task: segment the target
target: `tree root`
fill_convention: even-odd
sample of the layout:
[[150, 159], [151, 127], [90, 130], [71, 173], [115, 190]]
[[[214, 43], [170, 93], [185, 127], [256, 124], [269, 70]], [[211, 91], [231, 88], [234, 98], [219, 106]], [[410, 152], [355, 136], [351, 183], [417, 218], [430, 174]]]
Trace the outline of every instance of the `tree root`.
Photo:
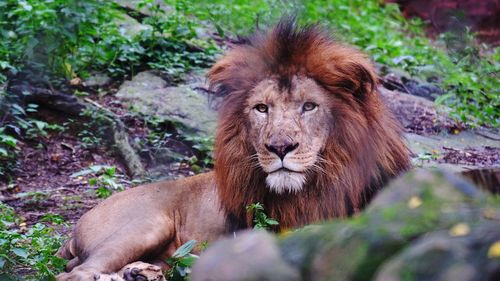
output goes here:
[[145, 175], [145, 170], [140, 158], [130, 144], [128, 134], [126, 131], [126, 127], [122, 121], [112, 112], [104, 108], [95, 102], [89, 99], [82, 100], [74, 96], [51, 90], [31, 86], [24, 83], [23, 84], [10, 86], [8, 91], [16, 95], [26, 103], [34, 103], [54, 111], [57, 111], [71, 116], [80, 117], [86, 112], [99, 112], [99, 117], [96, 121], [98, 126], [103, 126], [108, 129], [111, 133], [100, 136], [111, 146], [123, 161], [129, 173], [133, 177], [140, 177]]

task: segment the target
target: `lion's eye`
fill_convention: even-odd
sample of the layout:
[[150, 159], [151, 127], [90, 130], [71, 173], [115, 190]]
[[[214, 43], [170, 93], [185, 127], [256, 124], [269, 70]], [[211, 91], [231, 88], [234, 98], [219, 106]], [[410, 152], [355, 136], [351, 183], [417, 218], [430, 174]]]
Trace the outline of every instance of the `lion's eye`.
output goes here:
[[260, 112], [263, 113], [267, 113], [268, 111], [268, 107], [264, 104], [259, 104], [255, 106], [255, 109]]
[[307, 102], [303, 104], [303, 108], [302, 108], [304, 112], [307, 111], [311, 111], [315, 109], [318, 105], [312, 102]]

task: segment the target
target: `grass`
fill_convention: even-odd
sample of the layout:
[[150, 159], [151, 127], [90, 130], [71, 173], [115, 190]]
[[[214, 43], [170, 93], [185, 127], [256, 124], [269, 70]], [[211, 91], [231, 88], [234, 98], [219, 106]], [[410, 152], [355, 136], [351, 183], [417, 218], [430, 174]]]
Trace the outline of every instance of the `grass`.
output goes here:
[[[239, 0], [227, 1], [217, 0], [213, 1], [201, 0], [192, 3], [190, 12], [198, 18], [212, 22], [221, 35], [230, 34], [246, 34], [254, 30], [258, 23], [261, 27], [274, 23], [283, 13], [296, 14], [302, 23], [312, 23], [319, 22], [334, 31], [336, 37], [358, 47], [369, 54], [375, 62], [397, 69], [403, 70], [411, 75], [429, 83], [436, 84], [447, 93], [438, 99], [438, 103], [448, 105], [453, 109], [452, 117], [472, 126], [483, 125], [498, 127], [500, 119], [500, 85], [498, 78], [500, 67], [500, 49], [480, 45], [472, 39], [472, 34], [466, 30], [461, 34], [445, 34], [433, 41], [425, 37], [423, 21], [417, 18], [408, 20], [402, 16], [396, 4], [383, 4], [377, 0], [331, 0], [289, 1], [267, 0], [245, 1]], [[166, 1], [171, 4], [179, 1]]]

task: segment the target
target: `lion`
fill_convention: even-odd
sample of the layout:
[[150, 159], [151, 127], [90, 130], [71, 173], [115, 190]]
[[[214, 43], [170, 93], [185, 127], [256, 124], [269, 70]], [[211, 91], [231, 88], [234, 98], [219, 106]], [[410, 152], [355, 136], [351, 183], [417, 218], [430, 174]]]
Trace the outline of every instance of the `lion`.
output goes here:
[[180, 246], [188, 240], [213, 241], [222, 235], [253, 226], [253, 218], [244, 208], [257, 201], [263, 204], [268, 215], [280, 222], [273, 230], [280, 231], [330, 219], [347, 217], [362, 209], [385, 183], [410, 167], [409, 152], [402, 139], [402, 130], [395, 118], [384, 106], [376, 89], [377, 78], [372, 63], [359, 51], [333, 40], [327, 32], [317, 25], [299, 27], [294, 20], [284, 19], [267, 32], [259, 31], [236, 45], [211, 68], [207, 76], [214, 95], [222, 98], [215, 140], [214, 159], [214, 171], [178, 180], [155, 183], [141, 186], [113, 195], [88, 212], [79, 220], [69, 241], [59, 250], [58, 255], [70, 260], [67, 266], [68, 273], [61, 273], [56, 280], [93, 280], [96, 275], [116, 272], [126, 265], [138, 261], [166, 268], [165, 260]]

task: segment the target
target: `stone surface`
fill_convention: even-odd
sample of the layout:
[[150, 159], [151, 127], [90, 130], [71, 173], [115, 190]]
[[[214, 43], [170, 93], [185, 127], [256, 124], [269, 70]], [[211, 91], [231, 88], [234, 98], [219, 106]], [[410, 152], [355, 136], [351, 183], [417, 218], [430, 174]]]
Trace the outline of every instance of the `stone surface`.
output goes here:
[[127, 36], [132, 37], [136, 36], [137, 35], [141, 32], [147, 30], [152, 30], [152, 27], [149, 25], [143, 24], [139, 22], [125, 13], [121, 13], [119, 17], [115, 20], [119, 28], [120, 33]]
[[189, 78], [187, 83], [179, 86], [168, 86], [166, 81], [151, 71], [147, 71], [136, 74], [131, 81], [127, 81], [122, 84], [116, 95], [122, 102], [142, 114], [151, 116], [155, 116], [180, 123], [188, 132], [197, 133], [204, 137], [213, 135], [216, 125], [216, 113], [210, 104], [208, 95], [201, 91], [196, 90], [202, 83], [201, 73], [194, 74]]
[[458, 172], [485, 167], [500, 167], [500, 133], [498, 129], [479, 128], [475, 129], [467, 129], [462, 125], [454, 121], [447, 116], [448, 109], [444, 107], [438, 107], [432, 102], [423, 98], [410, 95], [380, 87], [378, 90], [387, 106], [396, 116], [406, 130], [405, 137], [408, 146], [413, 154], [415, 166], [444, 168]]
[[[493, 280], [500, 280], [500, 258], [489, 257], [490, 248], [500, 241], [500, 228], [498, 223], [485, 223], [470, 231], [467, 224], [459, 224], [450, 230], [431, 233], [413, 243], [397, 255], [384, 264], [374, 280], [379, 281], [410, 281], [414, 280], [445, 281], [449, 280], [460, 281]], [[461, 233], [452, 230], [462, 228]]]
[[111, 78], [107, 75], [104, 73], [93, 73], [92, 75], [87, 78], [83, 81], [83, 86], [88, 87], [102, 87], [110, 83], [111, 82]]
[[263, 231], [248, 231], [235, 233], [237, 239], [229, 238], [223, 239], [217, 242], [202, 254], [200, 259], [193, 268], [191, 277], [193, 281], [289, 281], [300, 280], [298, 272], [282, 260], [279, 250], [273, 237], [269, 234]]

